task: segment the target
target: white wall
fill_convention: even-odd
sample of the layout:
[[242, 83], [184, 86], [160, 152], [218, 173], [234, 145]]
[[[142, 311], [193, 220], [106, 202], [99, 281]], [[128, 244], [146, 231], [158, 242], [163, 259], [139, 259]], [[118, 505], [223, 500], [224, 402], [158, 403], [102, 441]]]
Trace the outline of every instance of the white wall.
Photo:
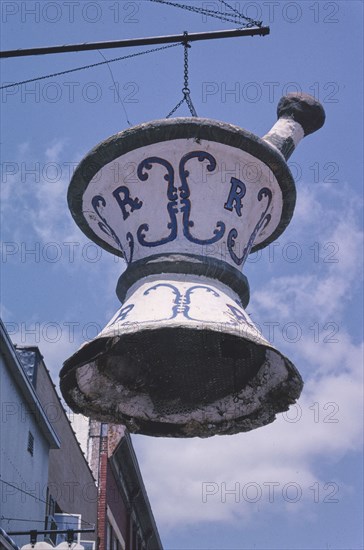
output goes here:
[[[4, 357], [0, 354], [0, 481], [0, 526], [7, 531], [37, 529], [44, 529], [44, 521], [46, 509], [45, 503], [48, 474], [48, 461], [49, 445], [37, 424], [36, 415], [31, 411], [10, 372], [14, 367], [6, 364]], [[33, 457], [27, 450], [29, 430], [34, 435], [34, 452]], [[16, 543], [20, 545], [29, 542], [29, 538], [12, 536]], [[1, 519], [2, 517], [16, 519]]]

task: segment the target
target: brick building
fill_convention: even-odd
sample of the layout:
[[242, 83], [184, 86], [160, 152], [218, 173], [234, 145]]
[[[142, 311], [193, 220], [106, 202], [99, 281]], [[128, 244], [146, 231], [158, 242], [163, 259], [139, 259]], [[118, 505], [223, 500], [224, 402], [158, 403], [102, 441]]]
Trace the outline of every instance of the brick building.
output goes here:
[[89, 448], [90, 464], [98, 480], [99, 488], [98, 517], [98, 528], [99, 550], [161, 550], [162, 546], [136, 457], [128, 431], [122, 425], [109, 425], [90, 421]]

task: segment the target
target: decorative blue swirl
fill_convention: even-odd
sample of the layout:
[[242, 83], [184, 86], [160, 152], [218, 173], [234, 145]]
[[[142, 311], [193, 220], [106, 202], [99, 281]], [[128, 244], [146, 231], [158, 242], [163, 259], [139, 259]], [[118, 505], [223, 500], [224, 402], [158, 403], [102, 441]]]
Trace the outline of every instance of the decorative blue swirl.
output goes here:
[[141, 162], [138, 167], [137, 172], [138, 178], [142, 181], [146, 181], [150, 175], [144, 170], [151, 170], [153, 164], [159, 164], [163, 166], [167, 169], [167, 173], [163, 178], [168, 182], [167, 195], [169, 201], [167, 205], [167, 209], [170, 220], [166, 227], [171, 230], [168, 236], [157, 241], [145, 241], [145, 234], [149, 229], [149, 225], [145, 223], [140, 226], [137, 231], [137, 237], [139, 242], [142, 246], [153, 247], [162, 245], [174, 240], [177, 236], [177, 219], [176, 215], [178, 212], [178, 198], [177, 189], [174, 185], [174, 170], [171, 164], [167, 161], [158, 157], [149, 157]]
[[252, 322], [245, 312], [240, 309], [236, 308], [235, 306], [230, 304], [226, 304], [230, 311], [228, 313], [231, 318], [232, 318], [234, 323], [236, 324], [236, 322], [240, 323], [247, 324], [254, 326]]
[[172, 319], [176, 317], [180, 311], [180, 307], [182, 302], [182, 295], [178, 288], [176, 286], [169, 283], [159, 283], [155, 285], [154, 285], [146, 290], [145, 290], [143, 294], [147, 295], [153, 290], [155, 290], [160, 287], [166, 287], [172, 289], [172, 291], [175, 296], [174, 302], [173, 303], [174, 305], [172, 309], [172, 316], [167, 319], [162, 319], [164, 320], [168, 320]]
[[267, 214], [262, 223], [262, 226], [258, 229], [260, 229], [259, 234], [260, 235], [269, 223], [271, 219], [271, 214]]
[[269, 188], [265, 187], [258, 192], [257, 198], [260, 202], [264, 197], [268, 197], [268, 201], [265, 209], [262, 214], [253, 231], [249, 239], [247, 244], [244, 249], [241, 257], [238, 257], [233, 250], [238, 234], [237, 230], [235, 228], [231, 229], [228, 235], [227, 244], [230, 255], [234, 262], [239, 266], [243, 263], [250, 252], [257, 234], [264, 224], [264, 228], [268, 225], [271, 219], [271, 214], [266, 214], [271, 204], [272, 200], [272, 192]]
[[134, 304], [129, 304], [128, 306], [122, 307], [119, 311], [117, 316], [112, 322], [107, 325], [107, 327], [109, 327], [113, 325], [117, 322], [124, 321], [125, 319], [133, 308], [135, 307]]
[[151, 291], [155, 290], [160, 287], [165, 287], [170, 288], [175, 296], [173, 303], [172, 313], [171, 317], [161, 320], [168, 320], [176, 318], [177, 316], [181, 314], [188, 319], [197, 321], [201, 321], [201, 319], [196, 319], [190, 316], [189, 313], [191, 301], [191, 294], [197, 289], [203, 289], [211, 293], [216, 297], [220, 296], [216, 291], [209, 287], [205, 285], [195, 285], [189, 288], [186, 292], [182, 294], [178, 288], [170, 283], [158, 283], [144, 291], [144, 295], [148, 295]]
[[129, 258], [127, 259], [126, 260], [129, 265], [131, 263], [133, 259], [134, 247], [134, 238], [131, 232], [129, 232], [126, 234], [126, 238], [129, 244], [130, 254]]
[[183, 305], [183, 315], [188, 319], [197, 321], [201, 321], [201, 319], [196, 319], [190, 316], [189, 313], [191, 301], [191, 294], [197, 289], [203, 289], [211, 293], [216, 297], [220, 297], [220, 294], [213, 289], [205, 285], [194, 285], [187, 290], [184, 296]]
[[179, 170], [181, 185], [179, 188], [180, 194], [180, 200], [182, 205], [181, 210], [183, 214], [183, 235], [191, 242], [201, 245], [213, 244], [222, 238], [225, 232], [225, 225], [222, 221], [218, 221], [214, 233], [215, 236], [209, 239], [199, 239], [190, 234], [190, 228], [194, 226], [194, 222], [190, 220], [191, 204], [189, 199], [190, 195], [190, 190], [188, 184], [189, 171], [185, 169], [185, 166], [188, 161], [193, 158], [197, 158], [201, 162], [208, 160], [207, 170], [210, 172], [216, 168], [216, 160], [211, 154], [203, 151], [194, 151], [183, 156], [179, 165]]
[[106, 234], [111, 237], [118, 246], [120, 250], [124, 253], [123, 248], [119, 239], [114, 231], [99, 211], [100, 205], [104, 207], [106, 206], [106, 202], [103, 196], [99, 195], [95, 195], [92, 199], [91, 203], [94, 210], [97, 215], [102, 221], [98, 223], [99, 228]]

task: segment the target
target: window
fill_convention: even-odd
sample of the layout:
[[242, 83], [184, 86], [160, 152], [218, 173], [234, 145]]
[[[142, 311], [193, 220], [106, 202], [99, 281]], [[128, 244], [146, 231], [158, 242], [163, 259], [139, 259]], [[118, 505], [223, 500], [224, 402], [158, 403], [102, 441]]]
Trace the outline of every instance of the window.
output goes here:
[[[58, 530], [65, 530], [72, 529], [77, 530], [81, 529], [81, 514], [54, 513], [54, 519], [57, 525]], [[64, 533], [58, 533], [56, 536], [56, 543], [57, 545], [62, 542], [66, 542], [68, 536]], [[74, 542], [80, 543], [80, 533], [74, 533]]]
[[56, 502], [55, 500], [50, 493], [49, 488], [50, 487], [47, 487], [46, 498], [46, 515], [49, 516], [54, 516], [54, 515], [56, 512]]
[[121, 545], [115, 532], [114, 531], [112, 526], [108, 520], [107, 525], [107, 549], [110, 550], [122, 550], [123, 546]]
[[34, 438], [33, 434], [29, 431], [28, 434], [28, 439], [27, 450], [33, 457], [34, 451]]
[[107, 507], [107, 523], [106, 527], [107, 531], [107, 550], [125, 550], [125, 542], [123, 536], [117, 523], [108, 505]]

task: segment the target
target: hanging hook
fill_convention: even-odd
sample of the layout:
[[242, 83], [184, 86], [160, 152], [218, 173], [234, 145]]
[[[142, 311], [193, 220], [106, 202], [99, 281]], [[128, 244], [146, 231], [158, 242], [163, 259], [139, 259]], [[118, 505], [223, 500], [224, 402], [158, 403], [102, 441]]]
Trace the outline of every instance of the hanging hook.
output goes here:
[[183, 98], [176, 106], [167, 116], [168, 119], [185, 101], [192, 116], [197, 117], [198, 116], [193, 104], [190, 96], [189, 79], [188, 53], [188, 48], [191, 47], [189, 43], [188, 36], [188, 32], [184, 30], [182, 44], [184, 48], [184, 84], [182, 90]]
[[188, 40], [188, 31], [184, 31], [183, 33], [184, 37], [182, 42], [185, 47], [191, 47]]

